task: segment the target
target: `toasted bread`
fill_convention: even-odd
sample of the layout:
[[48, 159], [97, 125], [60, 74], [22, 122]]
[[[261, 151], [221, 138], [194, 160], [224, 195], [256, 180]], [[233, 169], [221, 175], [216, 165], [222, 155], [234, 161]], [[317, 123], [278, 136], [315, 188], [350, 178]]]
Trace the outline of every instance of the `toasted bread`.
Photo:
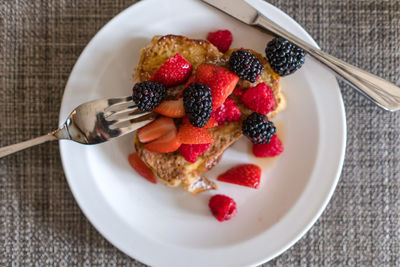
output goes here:
[[[135, 146], [138, 153], [141, 158], [161, 181], [167, 185], [173, 187], [181, 185], [189, 192], [194, 193], [217, 188], [215, 183], [202, 176], [204, 172], [212, 168], [220, 159], [224, 151], [232, 144], [242, 136], [241, 125], [241, 122], [227, 123], [222, 126], [209, 129], [215, 141], [204, 154], [199, 157], [195, 163], [191, 163], [185, 160], [179, 152], [166, 153], [162, 154], [146, 150], [135, 136]], [[193, 74], [199, 64], [206, 63], [211, 63], [223, 66], [226, 66], [228, 60], [230, 55], [234, 50], [230, 50], [224, 54], [220, 52], [216, 47], [206, 40], [194, 40], [183, 36], [171, 35], [164, 36], [155, 36], [147, 47], [142, 49], [136, 72], [134, 77], [139, 81], [143, 81], [148, 80], [155, 71], [170, 57], [179, 53], [184, 57], [193, 65]], [[281, 91], [279, 82], [280, 76], [273, 72], [265, 58], [255, 51], [249, 50], [253, 54], [258, 57], [264, 66], [264, 71], [259, 79], [254, 84], [243, 80], [239, 81], [238, 86], [245, 89], [256, 85], [257, 83], [264, 82], [271, 87], [277, 104], [275, 110], [269, 113], [267, 117], [271, 118], [284, 109], [286, 103], [284, 95]], [[231, 96], [238, 105], [242, 113], [242, 120], [252, 112], [243, 105], [237, 97]], [[170, 90], [167, 94], [175, 95], [174, 90]]]

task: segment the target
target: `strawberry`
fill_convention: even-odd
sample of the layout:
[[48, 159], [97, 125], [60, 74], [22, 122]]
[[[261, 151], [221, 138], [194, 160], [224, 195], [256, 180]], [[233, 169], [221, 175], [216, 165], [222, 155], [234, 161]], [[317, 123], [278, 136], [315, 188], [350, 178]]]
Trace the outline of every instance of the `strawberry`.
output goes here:
[[218, 176], [217, 180], [221, 181], [235, 184], [249, 187], [257, 189], [260, 186], [261, 169], [259, 166], [252, 164], [243, 164], [237, 166], [230, 169], [224, 173]]
[[225, 124], [225, 122], [235, 122], [240, 121], [241, 115], [240, 109], [232, 99], [228, 97], [225, 101], [224, 104], [214, 111], [213, 112], [210, 119], [213, 118], [217, 121], [219, 126], [221, 126]]
[[231, 94], [240, 78], [237, 75], [225, 68], [211, 64], [202, 64], [197, 67], [195, 76], [196, 82], [202, 83], [206, 85], [211, 89], [213, 108], [214, 111], [221, 106], [224, 102], [227, 97]]
[[155, 112], [170, 118], [180, 118], [185, 116], [185, 112], [182, 98], [177, 99], [179, 100], [166, 100], [164, 101], [154, 109], [152, 110]]
[[170, 87], [184, 83], [189, 77], [192, 71], [192, 67], [190, 63], [183, 57], [178, 53], [168, 59], [163, 65], [159, 67], [155, 73], [151, 76], [150, 81], [155, 81], [159, 82], [163, 84], [167, 87]]
[[233, 95], [240, 97], [244, 94], [245, 91], [243, 91], [245, 90], [239, 87], [236, 87], [234, 90]]
[[141, 159], [137, 153], [136, 152], [134, 153], [129, 155], [128, 160], [130, 164], [141, 176], [145, 178], [149, 181], [155, 184], [157, 183], [157, 181], [153, 173], [149, 168]]
[[198, 156], [202, 155], [210, 146], [211, 144], [207, 143], [209, 144], [182, 144], [179, 148], [179, 150], [181, 154], [185, 159], [187, 161], [192, 163], [196, 162]]
[[219, 30], [217, 31], [208, 33], [207, 38], [207, 40], [211, 42], [214, 45], [223, 53], [225, 53], [229, 48], [231, 44], [233, 39], [232, 34], [229, 30]]
[[275, 100], [274, 95], [270, 88], [264, 83], [259, 83], [254, 87], [250, 88], [242, 95], [241, 99], [244, 104], [249, 108], [254, 111], [258, 113], [266, 115], [271, 111], [275, 109]]
[[265, 144], [253, 144], [252, 151], [253, 149], [253, 154], [257, 157], [274, 157], [280, 155], [284, 150], [283, 144], [276, 134], [274, 135], [273, 135], [270, 142]]
[[178, 138], [177, 136], [177, 132], [176, 127], [175, 129], [155, 140], [149, 143], [146, 143], [144, 146], [145, 149], [155, 152], [162, 153], [174, 152], [175, 151], [180, 147], [181, 143]]
[[209, 203], [209, 207], [212, 213], [216, 218], [220, 222], [224, 221], [229, 220], [234, 217], [237, 213], [236, 205], [235, 201], [231, 198], [227, 196], [219, 194], [210, 198]]
[[186, 83], [184, 87], [184, 89], [183, 88], [179, 95], [179, 98], [182, 98], [183, 97], [183, 93], [185, 88], [191, 83], [196, 82], [194, 77], [190, 77], [188, 81]]
[[[218, 126], [218, 122], [212, 117], [210, 117], [209, 121], [202, 127], [200, 128], [212, 128]], [[183, 119], [182, 124], [191, 124], [188, 118], [185, 116]]]
[[213, 143], [214, 141], [213, 137], [212, 136], [206, 128], [198, 128], [194, 126], [189, 123], [183, 123], [180, 128], [178, 133], [178, 137], [181, 143], [184, 144], [202, 144]]
[[139, 137], [140, 142], [145, 143], [152, 141], [176, 129], [173, 119], [164, 117], [159, 117], [154, 121], [147, 125], [141, 128], [137, 131], [138, 139]]

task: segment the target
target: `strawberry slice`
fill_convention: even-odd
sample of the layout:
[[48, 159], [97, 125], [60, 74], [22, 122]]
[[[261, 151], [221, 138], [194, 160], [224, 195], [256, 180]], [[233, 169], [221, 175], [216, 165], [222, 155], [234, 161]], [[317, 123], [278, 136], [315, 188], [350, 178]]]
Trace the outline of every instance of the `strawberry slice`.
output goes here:
[[211, 64], [202, 64], [197, 67], [195, 76], [196, 82], [202, 83], [208, 86], [211, 90], [213, 106], [213, 110], [215, 110], [221, 106], [224, 102], [227, 97], [231, 94], [240, 78], [237, 75], [225, 68]]
[[259, 166], [252, 164], [244, 164], [236, 166], [230, 169], [224, 173], [218, 176], [217, 180], [230, 183], [249, 187], [257, 189], [260, 186], [261, 169]]
[[152, 110], [155, 112], [170, 118], [180, 118], [185, 116], [185, 112], [183, 104], [183, 100], [184, 99], [180, 98], [177, 100], [166, 100], [164, 101], [154, 109]]
[[168, 133], [153, 141], [144, 145], [144, 148], [151, 151], [160, 153], [164, 153], [173, 152], [177, 150], [180, 147], [181, 143], [178, 138], [177, 136], [177, 132], [176, 128], [174, 129]]
[[199, 128], [194, 126], [189, 123], [183, 123], [180, 128], [178, 133], [178, 137], [181, 143], [184, 144], [202, 144], [213, 143], [214, 141], [213, 137], [212, 136], [206, 128]]
[[[202, 127], [200, 128], [212, 128], [218, 126], [218, 123], [216, 119], [212, 117], [210, 117], [209, 121]], [[188, 118], [185, 116], [183, 119], [182, 124], [191, 124]]]
[[171, 87], [176, 85], [183, 84], [189, 77], [192, 71], [192, 67], [190, 63], [183, 57], [178, 53], [171, 57], [161, 66], [158, 69], [152, 76], [149, 81], [155, 81], [159, 82], [163, 84], [167, 87]]
[[140, 142], [145, 143], [152, 141], [176, 129], [173, 119], [165, 117], [160, 117], [156, 119], [156, 120], [149, 124], [141, 128], [137, 131], [138, 139], [139, 137]]
[[157, 181], [153, 173], [149, 168], [141, 159], [137, 153], [136, 152], [134, 153], [129, 155], [128, 160], [131, 166], [143, 177], [152, 183], [156, 184], [158, 182]]

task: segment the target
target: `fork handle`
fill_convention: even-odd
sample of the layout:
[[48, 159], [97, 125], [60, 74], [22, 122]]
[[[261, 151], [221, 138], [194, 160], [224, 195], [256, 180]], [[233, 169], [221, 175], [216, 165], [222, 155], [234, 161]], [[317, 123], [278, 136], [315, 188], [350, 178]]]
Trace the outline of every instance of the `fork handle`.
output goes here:
[[271, 33], [282, 37], [288, 40], [304, 50], [311, 56], [321, 63], [329, 68], [345, 81], [379, 106], [389, 111], [395, 111], [400, 110], [400, 87], [381, 78], [349, 64], [322, 51], [310, 45], [287, 31], [269, 19], [259, 14], [258, 14], [253, 23], [253, 25], [257, 26]]

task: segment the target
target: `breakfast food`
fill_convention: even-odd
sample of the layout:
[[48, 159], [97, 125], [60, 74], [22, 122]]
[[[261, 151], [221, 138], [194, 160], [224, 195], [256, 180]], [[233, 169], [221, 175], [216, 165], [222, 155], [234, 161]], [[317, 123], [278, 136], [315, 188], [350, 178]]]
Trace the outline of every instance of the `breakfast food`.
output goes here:
[[225, 195], [217, 194], [210, 198], [209, 203], [209, 207], [212, 213], [215, 217], [220, 222], [232, 219], [237, 213], [236, 205], [235, 201], [231, 198]]

